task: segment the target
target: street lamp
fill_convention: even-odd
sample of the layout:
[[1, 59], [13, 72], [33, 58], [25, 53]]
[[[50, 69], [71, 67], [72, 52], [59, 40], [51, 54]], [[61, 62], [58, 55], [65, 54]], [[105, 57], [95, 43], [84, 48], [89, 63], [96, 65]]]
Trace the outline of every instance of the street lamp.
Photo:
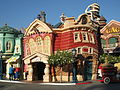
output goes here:
[[3, 72], [2, 67], [2, 51], [0, 51], [0, 80], [2, 80], [2, 70]]
[[75, 58], [77, 50], [74, 48], [72, 50], [73, 57], [73, 61], [72, 65], [73, 69], [73, 74], [72, 78], [74, 83], [77, 82], [76, 71], [76, 63], [75, 65], [76, 56]]

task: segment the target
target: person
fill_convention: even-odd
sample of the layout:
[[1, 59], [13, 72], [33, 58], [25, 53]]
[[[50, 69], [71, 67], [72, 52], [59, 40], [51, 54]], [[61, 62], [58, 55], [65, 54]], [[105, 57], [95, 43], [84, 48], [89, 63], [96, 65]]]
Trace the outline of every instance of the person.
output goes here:
[[20, 68], [17, 67], [17, 69], [16, 67], [14, 73], [15, 71], [15, 80], [20, 80]]
[[14, 69], [12, 64], [11, 67], [9, 69], [9, 80], [13, 80], [14, 76]]

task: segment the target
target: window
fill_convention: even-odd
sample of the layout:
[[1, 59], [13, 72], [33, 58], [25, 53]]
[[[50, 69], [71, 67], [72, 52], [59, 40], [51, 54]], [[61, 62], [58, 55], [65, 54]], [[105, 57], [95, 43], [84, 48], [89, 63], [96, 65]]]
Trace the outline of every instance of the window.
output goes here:
[[30, 51], [29, 47], [29, 43], [27, 41], [26, 46], [26, 50], [25, 48], [26, 52], [26, 55], [30, 55], [31, 54]]
[[118, 38], [113, 37], [109, 39], [109, 47], [117, 47], [118, 39]]
[[87, 32], [81, 32], [82, 34], [82, 42], [90, 42], [88, 40], [88, 36]]
[[82, 22], [82, 24], [86, 24], [87, 23], [87, 19], [86, 16], [82, 16], [81, 18]]
[[44, 50], [44, 53], [50, 54], [50, 51], [51, 47], [50, 49], [51, 44], [51, 40], [49, 36], [46, 36], [44, 39], [44, 48], [43, 46]]
[[79, 42], [80, 40], [80, 32], [74, 32], [74, 42]]
[[7, 41], [6, 46], [6, 51], [10, 51], [12, 48], [12, 42], [11, 41]]
[[36, 45], [35, 41], [33, 41], [35, 40], [31, 38], [29, 41], [30, 50], [31, 54], [35, 53], [37, 48]]
[[106, 40], [102, 39], [101, 38], [101, 42], [102, 48], [106, 48]]
[[93, 54], [93, 48], [89, 48], [89, 53], [92, 54]]
[[81, 52], [81, 48], [79, 47], [77, 51], [78, 51], [78, 55], [79, 54], [83, 53]]
[[42, 45], [42, 41], [41, 37], [37, 37], [36, 39], [37, 45]]
[[42, 52], [43, 50], [43, 41], [41, 37], [39, 35], [36, 39], [36, 41], [38, 49], [37, 48], [38, 52]]
[[90, 43], [95, 43], [93, 34], [90, 34], [89, 32], [89, 39]]

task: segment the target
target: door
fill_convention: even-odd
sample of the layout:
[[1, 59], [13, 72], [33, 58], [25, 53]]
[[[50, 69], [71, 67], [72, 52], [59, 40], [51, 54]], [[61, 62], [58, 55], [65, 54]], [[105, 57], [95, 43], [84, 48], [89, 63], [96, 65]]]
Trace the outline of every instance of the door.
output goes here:
[[41, 62], [35, 62], [37, 63], [33, 63], [33, 76], [34, 80], [43, 80], [44, 71], [45, 67], [45, 64]]
[[87, 80], [91, 80], [92, 76], [92, 62], [90, 61], [85, 61], [85, 64], [84, 68], [85, 66], [84, 71], [84, 79]]

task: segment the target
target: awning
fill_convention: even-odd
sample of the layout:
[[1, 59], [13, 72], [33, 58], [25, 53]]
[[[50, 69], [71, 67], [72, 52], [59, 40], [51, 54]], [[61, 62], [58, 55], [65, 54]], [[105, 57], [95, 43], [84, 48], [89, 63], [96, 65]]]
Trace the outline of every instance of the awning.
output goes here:
[[16, 60], [20, 57], [18, 56], [13, 56], [6, 61], [8, 63], [12, 62], [16, 62]]

